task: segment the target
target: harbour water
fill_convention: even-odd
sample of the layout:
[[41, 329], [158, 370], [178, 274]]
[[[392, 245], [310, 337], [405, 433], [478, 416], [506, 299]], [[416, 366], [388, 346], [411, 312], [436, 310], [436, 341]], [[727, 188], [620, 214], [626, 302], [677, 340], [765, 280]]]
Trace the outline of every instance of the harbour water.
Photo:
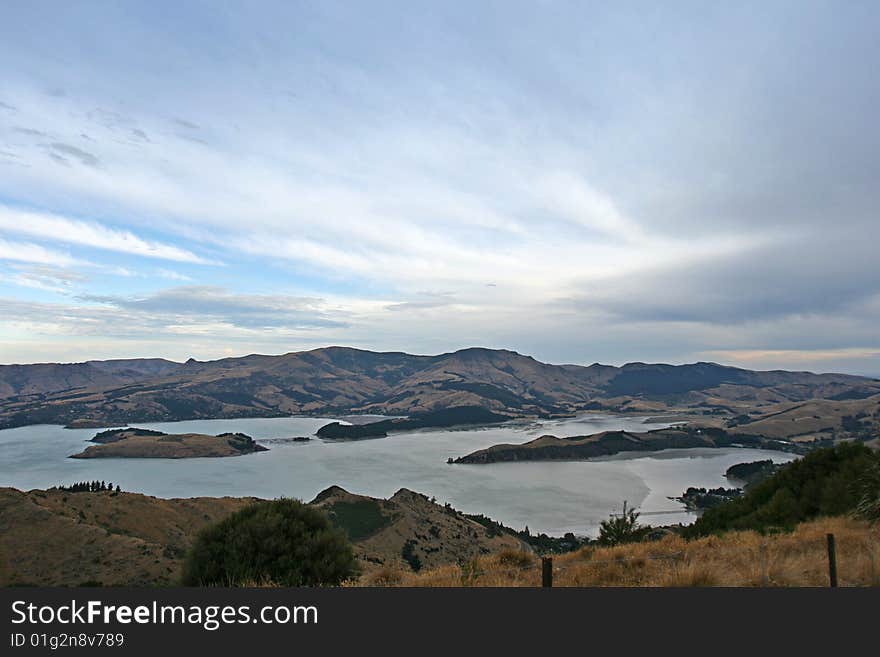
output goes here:
[[481, 513], [519, 530], [527, 525], [533, 533], [596, 535], [599, 523], [621, 507], [624, 500], [645, 512], [643, 520], [652, 524], [692, 523], [695, 516], [669, 497], [680, 495], [688, 486], [714, 487], [732, 485], [723, 477], [727, 467], [737, 463], [769, 458], [779, 462], [793, 459], [790, 454], [749, 449], [695, 449], [621, 455], [579, 462], [525, 462], [482, 465], [448, 465], [446, 460], [498, 443], [522, 443], [542, 435], [585, 435], [611, 429], [642, 431], [668, 425], [635, 417], [591, 414], [577, 418], [533, 423], [513, 422], [498, 426], [455, 430], [425, 430], [366, 440], [292, 442], [291, 437], [309, 435], [334, 418], [304, 417], [190, 421], [170, 423], [139, 423], [135, 426], [173, 433], [192, 432], [215, 434], [232, 431], [249, 434], [270, 450], [232, 458], [161, 459], [71, 459], [66, 457], [82, 450], [97, 430], [38, 425], [0, 431], [0, 484], [26, 490], [85, 480], [101, 480], [120, 484], [124, 490], [164, 497], [224, 496], [295, 497], [308, 501], [327, 486], [338, 485], [354, 493], [387, 497], [404, 486], [470, 513]]

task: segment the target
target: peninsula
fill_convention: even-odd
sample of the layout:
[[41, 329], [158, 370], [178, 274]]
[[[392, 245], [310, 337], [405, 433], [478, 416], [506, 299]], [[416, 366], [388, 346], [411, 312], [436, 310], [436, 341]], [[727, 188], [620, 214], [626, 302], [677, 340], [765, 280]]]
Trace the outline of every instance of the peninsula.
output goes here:
[[546, 435], [522, 444], [500, 444], [476, 451], [458, 459], [450, 459], [450, 463], [479, 464], [515, 461], [580, 460], [613, 455], [621, 452], [640, 451], [648, 452], [669, 449], [712, 448], [738, 446], [799, 452], [804, 449], [793, 443], [757, 436], [730, 433], [719, 428], [686, 426], [661, 429], [646, 432], [606, 431], [586, 436], [560, 437]]

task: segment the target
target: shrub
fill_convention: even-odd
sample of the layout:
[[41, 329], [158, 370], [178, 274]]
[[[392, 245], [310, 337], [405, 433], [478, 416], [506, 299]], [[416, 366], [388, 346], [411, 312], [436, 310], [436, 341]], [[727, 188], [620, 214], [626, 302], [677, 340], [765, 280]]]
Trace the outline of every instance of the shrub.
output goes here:
[[641, 525], [637, 521], [640, 514], [633, 508], [627, 509], [627, 505], [624, 501], [623, 511], [621, 515], [613, 517], [600, 523], [600, 530], [598, 541], [603, 546], [613, 546], [628, 543], [641, 541], [651, 529]]
[[402, 557], [414, 572], [418, 572], [422, 566], [421, 560], [415, 552], [416, 541], [412, 539], [408, 539], [403, 546], [401, 553]]
[[344, 532], [334, 527], [323, 512], [292, 498], [254, 503], [200, 532], [185, 562], [182, 584], [191, 586], [204, 585], [238, 586], [248, 582], [270, 581], [281, 586], [304, 586], [337, 585], [356, 574], [356, 564], [351, 546]]

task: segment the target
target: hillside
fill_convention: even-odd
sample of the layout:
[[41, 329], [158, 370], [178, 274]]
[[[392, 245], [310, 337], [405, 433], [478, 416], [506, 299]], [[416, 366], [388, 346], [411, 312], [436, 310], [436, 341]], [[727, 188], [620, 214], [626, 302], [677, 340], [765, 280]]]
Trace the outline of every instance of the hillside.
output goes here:
[[0, 428], [42, 423], [109, 426], [139, 422], [210, 418], [267, 417], [300, 414], [376, 413], [407, 416], [455, 407], [480, 407], [509, 417], [566, 415], [587, 410], [622, 412], [680, 412], [709, 419], [762, 413], [778, 406], [816, 399], [863, 400], [880, 394], [880, 381], [847, 375], [794, 372], [757, 372], [707, 363], [674, 366], [633, 363], [618, 368], [604, 365], [550, 365], [512, 351], [472, 348], [434, 356], [419, 356], [396, 352], [377, 353], [338, 346], [274, 356], [255, 355], [204, 362], [191, 360], [181, 364], [155, 360], [91, 361], [87, 363], [1, 366], [0, 374]]
[[880, 435], [880, 394], [861, 399], [818, 399], [795, 403], [778, 404], [767, 409], [731, 419], [726, 425], [732, 433], [759, 435], [798, 442], [810, 443], [834, 440], [843, 436], [867, 440]]
[[844, 442], [834, 447], [814, 450], [802, 458], [787, 464], [769, 477], [748, 487], [744, 495], [708, 510], [682, 533], [687, 537], [695, 537], [717, 532], [741, 529], [752, 529], [762, 531], [792, 528], [799, 523], [821, 516], [840, 515], [855, 512], [862, 500], [873, 499], [872, 505], [876, 508], [880, 482], [875, 482], [875, 488], [869, 493], [865, 482], [871, 472], [880, 472], [880, 454], [866, 446], [855, 442]]
[[[253, 498], [206, 498], [162, 499], [134, 493], [45, 491], [24, 492], [9, 488], [0, 488], [0, 586], [23, 584], [51, 586], [74, 586], [93, 581], [106, 585], [167, 586], [178, 582], [184, 557], [198, 531], [253, 502]], [[412, 570], [414, 565], [434, 567], [505, 549], [521, 549], [522, 543], [507, 534], [497, 535], [464, 516], [403, 488], [388, 500], [353, 495], [335, 486], [323, 492], [312, 503], [328, 511], [335, 523], [349, 532], [364, 573], [383, 567]]]
[[350, 493], [339, 487], [331, 487], [318, 495], [312, 504], [327, 511], [335, 524], [346, 529], [355, 544], [356, 557], [363, 563], [365, 573], [380, 567], [403, 568], [409, 570], [416, 570], [465, 561], [476, 557], [505, 549], [529, 550], [522, 542], [508, 534], [492, 532], [482, 525], [452, 509], [438, 505], [422, 495], [403, 488], [386, 501]]
[[23, 492], [4, 487], [0, 492], [0, 585], [24, 584], [50, 586], [74, 586], [92, 582], [137, 586], [172, 585], [179, 578], [182, 561], [196, 531], [207, 524], [217, 521], [253, 501], [245, 498], [198, 498], [167, 500], [130, 493], [70, 493], [56, 490]]

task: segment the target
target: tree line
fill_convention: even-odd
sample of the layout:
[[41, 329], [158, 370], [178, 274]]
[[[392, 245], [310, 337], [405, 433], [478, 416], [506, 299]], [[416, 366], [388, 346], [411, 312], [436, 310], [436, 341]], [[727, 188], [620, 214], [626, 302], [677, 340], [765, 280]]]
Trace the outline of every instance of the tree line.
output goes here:
[[[66, 492], [100, 492], [107, 491], [114, 492], [114, 487], [113, 483], [108, 483], [104, 481], [96, 481], [91, 481], [77, 482], [70, 485], [60, 485], [53, 488]], [[121, 487], [117, 484], [115, 487], [115, 492], [121, 492]]]

